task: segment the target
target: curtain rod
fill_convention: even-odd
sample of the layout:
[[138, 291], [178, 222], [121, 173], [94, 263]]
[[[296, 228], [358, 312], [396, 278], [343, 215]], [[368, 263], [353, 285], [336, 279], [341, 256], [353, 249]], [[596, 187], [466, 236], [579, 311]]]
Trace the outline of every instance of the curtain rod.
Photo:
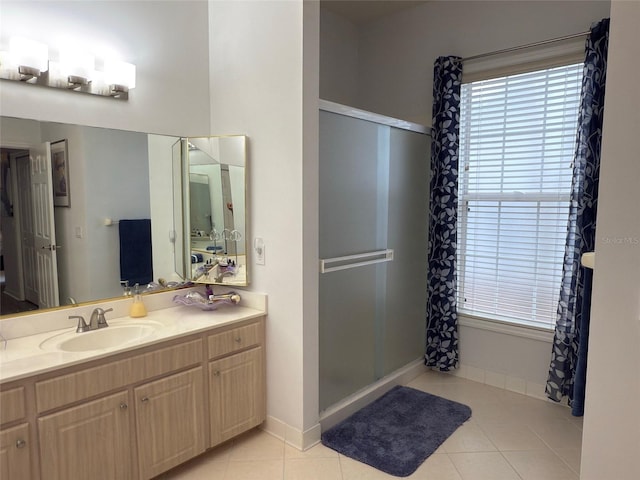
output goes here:
[[541, 41], [519, 46], [512, 47], [500, 50], [487, 53], [480, 54], [469, 57], [463, 58], [462, 61], [464, 62], [481, 58], [510, 52], [528, 48], [535, 47], [539, 46], [571, 39], [589, 35], [591, 31], [579, 32], [581, 33], [572, 34], [557, 38]]

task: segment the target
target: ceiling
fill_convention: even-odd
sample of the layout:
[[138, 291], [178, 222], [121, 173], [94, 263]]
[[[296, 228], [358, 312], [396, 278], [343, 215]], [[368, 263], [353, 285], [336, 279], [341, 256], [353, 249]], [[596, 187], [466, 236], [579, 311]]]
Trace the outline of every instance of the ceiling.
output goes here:
[[321, 9], [322, 7], [349, 20], [355, 24], [361, 25], [395, 13], [401, 10], [417, 6], [424, 3], [429, 0], [320, 0]]

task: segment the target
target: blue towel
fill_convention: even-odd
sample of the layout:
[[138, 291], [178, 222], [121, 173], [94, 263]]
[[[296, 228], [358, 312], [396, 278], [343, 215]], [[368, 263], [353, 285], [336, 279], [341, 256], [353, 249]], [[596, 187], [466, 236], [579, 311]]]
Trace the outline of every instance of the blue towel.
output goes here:
[[119, 220], [119, 227], [120, 251], [120, 273], [121, 281], [127, 281], [131, 287], [137, 283], [145, 286], [153, 280], [152, 254], [151, 231], [151, 223], [150, 219], [140, 219], [138, 220]]

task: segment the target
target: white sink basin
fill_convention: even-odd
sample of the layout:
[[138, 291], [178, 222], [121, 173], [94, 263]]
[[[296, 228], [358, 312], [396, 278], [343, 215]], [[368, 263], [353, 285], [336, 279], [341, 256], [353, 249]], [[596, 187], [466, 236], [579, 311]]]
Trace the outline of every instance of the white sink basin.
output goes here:
[[154, 322], [146, 322], [144, 323], [129, 323], [117, 325], [112, 325], [108, 327], [83, 333], [76, 333], [75, 331], [58, 334], [47, 339], [40, 344], [40, 348], [46, 350], [53, 350], [69, 352], [81, 352], [107, 349], [111, 348], [124, 346], [150, 338], [154, 335], [161, 324]]

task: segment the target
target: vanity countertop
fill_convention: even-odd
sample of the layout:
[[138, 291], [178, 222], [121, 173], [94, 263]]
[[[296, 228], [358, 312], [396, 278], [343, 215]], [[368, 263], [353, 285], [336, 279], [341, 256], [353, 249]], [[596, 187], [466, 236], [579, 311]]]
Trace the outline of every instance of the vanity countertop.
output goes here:
[[[107, 320], [110, 326], [100, 331], [105, 331], [109, 328], [129, 324], [142, 325], [146, 324], [154, 326], [153, 334], [139, 339], [128, 341], [123, 345], [95, 350], [72, 352], [45, 347], [53, 336], [90, 335], [94, 332], [75, 333], [76, 326], [70, 326], [69, 321], [64, 321], [67, 325], [58, 329], [34, 333], [14, 338], [9, 337], [5, 349], [0, 349], [0, 384], [43, 373], [151, 345], [171, 339], [185, 336], [263, 316], [266, 314], [266, 297], [263, 303], [253, 301], [245, 302], [243, 293], [243, 299], [239, 305], [224, 305], [213, 311], [203, 311], [193, 307], [181, 306], [167, 306], [150, 311], [146, 317], [133, 319], [123, 314], [122, 308], [114, 308], [114, 314], [122, 316], [111, 317], [107, 313]], [[108, 308], [109, 304], [102, 304], [101, 307]], [[58, 315], [66, 316], [68, 311]]]

